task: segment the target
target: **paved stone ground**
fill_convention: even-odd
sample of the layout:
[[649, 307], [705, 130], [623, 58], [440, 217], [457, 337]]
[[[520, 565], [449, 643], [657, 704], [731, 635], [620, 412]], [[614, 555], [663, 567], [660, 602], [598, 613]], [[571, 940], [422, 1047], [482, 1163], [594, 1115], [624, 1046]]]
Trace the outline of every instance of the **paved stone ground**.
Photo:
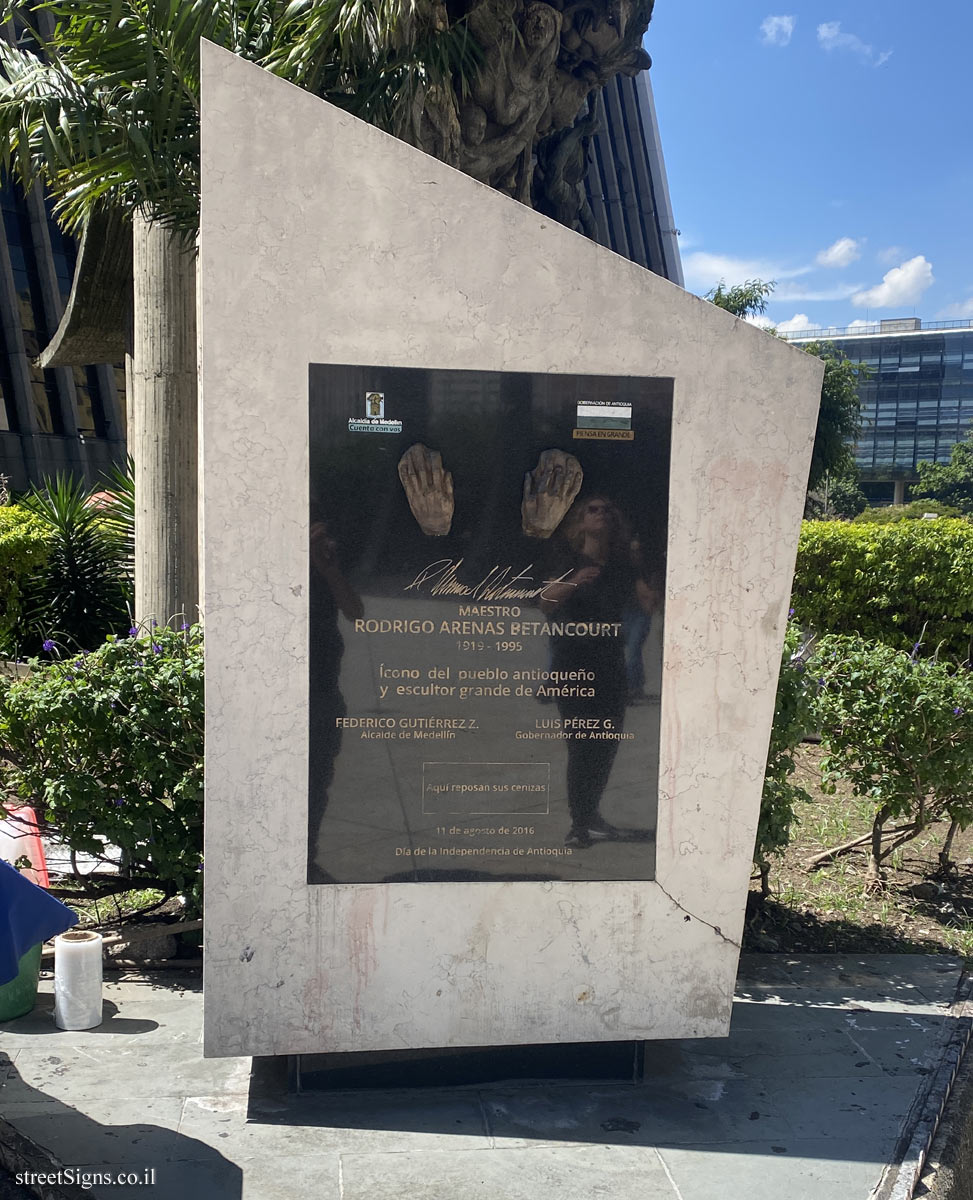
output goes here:
[[252, 1092], [250, 1059], [204, 1060], [201, 1055], [201, 997], [198, 982], [164, 975], [105, 984], [105, 1020], [99, 1029], [69, 1034], [53, 1026], [49, 980], [32, 1015], [0, 1027], [0, 1113], [18, 1132], [71, 1166], [99, 1172], [156, 1168], [155, 1186], [91, 1187], [83, 1195], [266, 1200], [306, 1193], [329, 1200], [536, 1200], [542, 1193], [554, 1200], [818, 1200], [866, 1200], [884, 1179], [886, 1194], [896, 1181], [886, 1165], [905, 1154], [944, 1087], [941, 1065], [967, 1035], [969, 1022], [954, 1006], [963, 971], [960, 960], [920, 956], [745, 956], [728, 1039], [648, 1043], [643, 1082], [505, 1083], [466, 1088], [300, 1094]]

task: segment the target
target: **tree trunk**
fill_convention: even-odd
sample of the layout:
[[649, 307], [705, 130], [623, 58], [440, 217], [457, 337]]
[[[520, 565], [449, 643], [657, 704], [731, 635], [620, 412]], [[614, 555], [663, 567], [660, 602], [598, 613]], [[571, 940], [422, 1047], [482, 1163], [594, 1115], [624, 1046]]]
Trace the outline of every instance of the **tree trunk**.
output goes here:
[[137, 623], [194, 622], [198, 612], [197, 484], [197, 399], [195, 254], [189, 242], [157, 223], [137, 213], [133, 220], [134, 291], [129, 446], [134, 462], [135, 498], [135, 614]]
[[939, 854], [939, 871], [944, 876], [948, 876], [951, 870], [953, 865], [950, 857], [954, 838], [958, 828], [958, 823], [954, 818], [951, 822], [946, 835], [943, 846]]
[[865, 887], [868, 892], [881, 887], [883, 881], [882, 862], [882, 848], [883, 826], [889, 815], [887, 808], [883, 806], [876, 815], [872, 826], [870, 852], [867, 866]]
[[[586, 100], [618, 74], [634, 76], [652, 62], [641, 44], [652, 14], [654, 0], [595, 0], [581, 4], [560, 0], [459, 0], [449, 7], [438, 0], [415, 4], [413, 17], [432, 32], [460, 18], [482, 50], [475, 72], [462, 88], [429, 86], [410, 104], [399, 106], [389, 132], [478, 180], [548, 214], [569, 227], [583, 231], [590, 217], [583, 187], [577, 187], [586, 167], [587, 139], [593, 131], [592, 121], [566, 142], [559, 135], [542, 149], [545, 139], [573, 127]], [[540, 178], [535, 180], [535, 165], [541, 165]]]

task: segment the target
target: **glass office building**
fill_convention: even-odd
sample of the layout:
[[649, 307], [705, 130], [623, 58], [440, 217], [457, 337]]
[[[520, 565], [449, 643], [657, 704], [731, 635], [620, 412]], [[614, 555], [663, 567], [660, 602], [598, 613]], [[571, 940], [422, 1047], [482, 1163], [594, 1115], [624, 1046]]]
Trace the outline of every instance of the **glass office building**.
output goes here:
[[884, 321], [877, 325], [790, 333], [787, 340], [800, 343], [815, 340], [829, 340], [850, 359], [868, 366], [869, 376], [858, 385], [862, 406], [862, 431], [856, 447], [856, 460], [865, 493], [878, 502], [903, 500], [908, 483], [918, 480], [916, 465], [919, 461], [948, 462], [952, 448], [973, 426], [973, 321], [924, 323], [918, 318]]
[[649, 72], [644, 71], [634, 77], [617, 76], [596, 95], [591, 105], [598, 124], [589, 148], [585, 189], [592, 212], [594, 239], [619, 254], [684, 287], [684, 282], [657, 122]]

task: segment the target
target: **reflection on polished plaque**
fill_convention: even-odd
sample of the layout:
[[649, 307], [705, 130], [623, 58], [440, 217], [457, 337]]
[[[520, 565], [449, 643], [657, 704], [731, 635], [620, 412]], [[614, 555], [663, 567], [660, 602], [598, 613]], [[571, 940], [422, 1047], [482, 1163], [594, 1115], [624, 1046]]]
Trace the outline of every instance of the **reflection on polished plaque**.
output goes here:
[[308, 883], [342, 883], [503, 880], [648, 880], [654, 878], [659, 749], [661, 658], [672, 390], [670, 379], [310, 365], [310, 555]]

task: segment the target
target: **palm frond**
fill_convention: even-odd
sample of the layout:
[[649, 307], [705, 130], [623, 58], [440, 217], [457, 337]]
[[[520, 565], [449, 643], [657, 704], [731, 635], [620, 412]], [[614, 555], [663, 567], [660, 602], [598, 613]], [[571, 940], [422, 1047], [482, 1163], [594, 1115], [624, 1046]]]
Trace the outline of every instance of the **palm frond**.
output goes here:
[[35, 644], [25, 648], [37, 650], [48, 637], [63, 647], [94, 649], [109, 632], [118, 632], [127, 622], [131, 595], [124, 567], [125, 546], [92, 502], [88, 490], [74, 478], [60, 474], [21, 497], [20, 504], [39, 518], [51, 533], [50, 553], [44, 568], [28, 581], [23, 598], [24, 625]]
[[121, 560], [130, 587], [134, 592], [135, 523], [134, 460], [128, 455], [126, 469], [114, 464], [108, 472], [107, 501], [102, 507], [101, 514], [104, 526], [116, 540], [121, 552]]
[[[430, 88], [465, 88], [482, 61], [482, 52], [462, 20], [449, 23], [444, 7], [421, 0], [90, 0], [45, 0], [25, 16], [15, 0], [2, 0], [0, 20], [17, 14], [24, 36], [19, 47], [0, 42], [0, 165], [15, 172], [27, 187], [40, 178], [50, 190], [59, 222], [70, 231], [80, 229], [95, 210], [109, 204], [126, 214], [143, 209], [154, 218], [192, 235], [198, 226], [199, 174], [199, 43], [204, 37], [388, 129]], [[42, 25], [54, 30], [45, 38]]]

